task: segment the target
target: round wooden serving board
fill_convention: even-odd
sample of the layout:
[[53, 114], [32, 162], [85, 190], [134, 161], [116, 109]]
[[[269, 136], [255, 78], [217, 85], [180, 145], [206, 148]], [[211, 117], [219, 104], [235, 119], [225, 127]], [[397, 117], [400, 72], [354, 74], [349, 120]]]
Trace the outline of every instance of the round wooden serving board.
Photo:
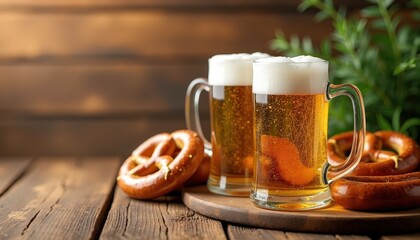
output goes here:
[[402, 233], [416, 231], [420, 231], [420, 209], [405, 211], [375, 213], [371, 212], [359, 212], [346, 210], [334, 203], [326, 208], [315, 210], [297, 212], [277, 211], [262, 209], [253, 205], [249, 198], [231, 197], [217, 195], [209, 192], [206, 186], [198, 186], [184, 189], [182, 195], [183, 202], [186, 206], [194, 211], [206, 216], [220, 220], [235, 223], [258, 227], [276, 229], [287, 231], [312, 232], [342, 234], [367, 234]]

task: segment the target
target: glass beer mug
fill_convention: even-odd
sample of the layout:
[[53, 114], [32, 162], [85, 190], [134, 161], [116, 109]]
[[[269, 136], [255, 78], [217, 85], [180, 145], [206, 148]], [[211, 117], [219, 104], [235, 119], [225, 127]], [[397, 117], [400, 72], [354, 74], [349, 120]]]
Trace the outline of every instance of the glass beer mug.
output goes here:
[[[257, 206], [264, 208], [279, 210], [301, 210], [318, 208], [328, 205], [331, 200], [328, 184], [352, 171], [359, 162], [362, 154], [365, 134], [365, 118], [363, 100], [359, 90], [354, 85], [348, 84], [335, 85], [328, 82], [328, 62], [321, 59], [309, 56], [300, 56], [294, 58], [274, 57], [257, 60], [253, 64], [253, 84], [255, 151], [254, 173], [251, 194], [251, 201]], [[351, 152], [345, 163], [339, 166], [330, 166], [327, 162], [328, 101], [332, 98], [342, 95], [349, 96], [353, 104], [354, 124], [354, 138]]]
[[[262, 53], [254, 53], [252, 54], [230, 54], [216, 55], [209, 59], [209, 65], [208, 82], [202, 78], [196, 79], [190, 83], [187, 91], [185, 111], [186, 123], [188, 128], [197, 132], [205, 143], [206, 151], [211, 154], [211, 161], [210, 174], [207, 185], [209, 190], [214, 193], [233, 196], [249, 196], [252, 179], [253, 169], [253, 158], [254, 154], [253, 143], [253, 121], [252, 117], [253, 113], [252, 90], [252, 62], [257, 59], [270, 56]], [[211, 143], [205, 139], [201, 127], [198, 108], [199, 97], [202, 90], [209, 92], [210, 102], [211, 134]]]

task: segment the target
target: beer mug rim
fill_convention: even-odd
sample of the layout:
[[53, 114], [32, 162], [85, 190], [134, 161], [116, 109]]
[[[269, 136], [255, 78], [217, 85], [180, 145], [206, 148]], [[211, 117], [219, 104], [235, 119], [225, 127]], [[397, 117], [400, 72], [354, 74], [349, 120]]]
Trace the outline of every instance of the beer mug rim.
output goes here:
[[210, 63], [214, 63], [233, 62], [247, 62], [251, 63], [254, 61], [259, 59], [271, 57], [269, 54], [261, 52], [255, 52], [253, 53], [242, 53], [222, 54], [218, 54], [214, 55], [208, 59], [209, 64]]
[[259, 59], [252, 61], [253, 64], [262, 65], [304, 65], [321, 64], [326, 64], [330, 63], [326, 60], [313, 61], [297, 62], [292, 61], [290, 62], [271, 61], [259, 61], [264, 59]]
[[208, 60], [209, 64], [212, 63], [217, 63], [234, 62], [247, 62], [252, 63], [258, 60], [257, 58], [257, 60], [249, 59], [215, 59], [209, 58]]

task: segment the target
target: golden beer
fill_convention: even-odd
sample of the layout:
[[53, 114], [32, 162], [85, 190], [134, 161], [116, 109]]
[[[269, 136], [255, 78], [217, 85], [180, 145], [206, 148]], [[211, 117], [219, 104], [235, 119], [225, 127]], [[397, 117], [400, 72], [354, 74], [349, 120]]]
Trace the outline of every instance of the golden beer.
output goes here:
[[209, 180], [208, 183], [209, 188], [224, 189], [228, 189], [230, 193], [238, 195], [243, 194], [249, 194], [249, 188], [252, 182], [253, 166], [253, 145], [254, 141], [253, 136], [253, 122], [252, 118], [253, 112], [252, 86], [211, 86], [210, 96], [211, 108], [211, 130], [212, 156]]
[[328, 119], [328, 103], [325, 98], [324, 94], [269, 95], [265, 94], [254, 94], [255, 110], [254, 114], [255, 124], [255, 169], [258, 169], [252, 188], [252, 194], [255, 199], [263, 198], [262, 193], [273, 196], [286, 196], [295, 197], [322, 194], [328, 190], [328, 186], [323, 180], [323, 168], [327, 159], [326, 150]]
[[[207, 184], [209, 191], [218, 194], [233, 196], [249, 196], [253, 173], [253, 159], [254, 155], [253, 142], [253, 107], [252, 92], [253, 70], [252, 62], [256, 60], [269, 57], [269, 54], [259, 53], [242, 53], [238, 54], [221, 54], [213, 56], [209, 60], [209, 65], [208, 80], [201, 78], [196, 79], [191, 82], [187, 90], [186, 99], [186, 123], [188, 128], [197, 132], [199, 136], [203, 139], [206, 153], [212, 154], [210, 174]], [[211, 141], [207, 140], [202, 131], [198, 111], [199, 96], [203, 90], [209, 92], [210, 102]]]
[[328, 103], [325, 95], [328, 79], [328, 63], [320, 59], [303, 56], [293, 58], [278, 57], [254, 62], [253, 68], [254, 72], [253, 78], [254, 118], [255, 149], [254, 174], [251, 192], [251, 199], [257, 206], [274, 209], [296, 210], [316, 208], [327, 205], [331, 199], [324, 176], [327, 157], [326, 152], [326, 146], [328, 122]]
[[[253, 182], [251, 192], [251, 202], [260, 207], [278, 210], [302, 210], [313, 209], [326, 206], [332, 201], [327, 184], [351, 172], [360, 160], [363, 150], [365, 126], [363, 102], [360, 92], [353, 84], [334, 85], [328, 82], [328, 62], [312, 56], [298, 56], [293, 58], [283, 57], [274, 57], [257, 60], [253, 64], [253, 86], [255, 153]], [[327, 162], [327, 153], [326, 148], [328, 121], [328, 99], [343, 95], [349, 96], [353, 104], [353, 113], [355, 125], [353, 146], [349, 158], [340, 166], [329, 166]]]

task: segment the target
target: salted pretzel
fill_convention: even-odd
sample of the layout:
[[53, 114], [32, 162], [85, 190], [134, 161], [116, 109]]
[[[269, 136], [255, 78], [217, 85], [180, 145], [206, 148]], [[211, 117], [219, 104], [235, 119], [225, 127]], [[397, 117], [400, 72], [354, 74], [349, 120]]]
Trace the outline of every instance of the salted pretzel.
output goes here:
[[158, 197], [170, 192], [182, 186], [189, 178], [193, 176], [202, 161], [204, 154], [204, 146], [202, 141], [195, 132], [188, 130], [179, 130], [172, 133], [163, 133], [152, 137], [141, 144], [123, 164], [120, 169], [117, 180], [120, 187], [126, 194], [133, 198], [140, 199], [149, 199]]
[[[351, 174], [335, 181], [330, 186], [331, 196], [335, 201], [346, 209], [366, 211], [382, 211], [406, 209], [420, 207], [420, 173], [417, 169], [419, 165], [420, 157], [420, 148], [414, 140], [400, 133], [392, 131], [380, 131], [373, 133], [367, 133], [362, 157], [361, 161]], [[347, 132], [334, 136], [328, 140], [327, 145], [328, 160], [331, 165], [338, 165], [345, 160], [346, 154], [351, 147], [353, 137], [351, 132]]]

